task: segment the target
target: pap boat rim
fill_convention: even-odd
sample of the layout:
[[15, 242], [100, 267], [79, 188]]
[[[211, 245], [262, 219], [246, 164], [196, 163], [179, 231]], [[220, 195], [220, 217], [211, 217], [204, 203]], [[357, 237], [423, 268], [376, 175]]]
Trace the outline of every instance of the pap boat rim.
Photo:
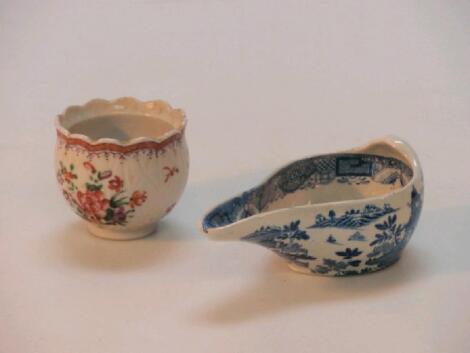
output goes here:
[[[213, 235], [211, 233], [223, 231], [237, 225], [278, 213], [289, 211], [302, 210], [311, 208], [336, 207], [350, 207], [357, 204], [380, 202], [390, 199], [399, 194], [403, 193], [412, 188], [418, 178], [423, 178], [420, 162], [416, 153], [406, 141], [394, 135], [389, 135], [382, 138], [372, 140], [361, 146], [346, 150], [335, 152], [317, 154], [301, 157], [286, 163], [282, 166], [277, 168], [253, 187], [228, 198], [212, 207], [203, 214], [202, 220], [198, 225], [200, 231], [207, 236]], [[394, 157], [388, 157], [398, 159], [409, 167], [413, 173], [412, 177], [407, 184], [391, 191], [381, 195], [356, 199], [337, 201], [329, 201], [317, 203], [313, 203], [309, 202], [305, 204], [280, 208], [265, 212], [261, 212], [225, 225], [217, 227], [206, 227], [206, 218], [219, 207], [257, 188], [261, 187], [280, 171], [296, 162], [311, 158], [346, 153], [367, 153], [367, 149], [378, 144], [387, 144], [395, 151], [402, 155], [402, 159]], [[405, 152], [396, 145], [404, 145]], [[380, 154], [369, 153], [370, 155], [385, 156]]]
[[[127, 147], [138, 144], [162, 144], [173, 140], [183, 136], [187, 123], [186, 114], [182, 109], [174, 108], [167, 102], [159, 99], [144, 101], [131, 97], [122, 97], [110, 100], [99, 98], [92, 99], [82, 105], [73, 105], [69, 106], [61, 113], [55, 117], [55, 127], [59, 136], [71, 141], [75, 140], [82, 141], [87, 145], [98, 147], [98, 145], [114, 145]], [[76, 122], [95, 119], [110, 114], [136, 114], [154, 118], [169, 123], [172, 127], [172, 129], [157, 137], [141, 136], [126, 140], [104, 137], [97, 139], [93, 139], [84, 134], [70, 132], [69, 128], [64, 126], [65, 123], [72, 121], [70, 126], [74, 126], [73, 119], [77, 120]], [[162, 115], [166, 115], [167, 119], [162, 119]]]

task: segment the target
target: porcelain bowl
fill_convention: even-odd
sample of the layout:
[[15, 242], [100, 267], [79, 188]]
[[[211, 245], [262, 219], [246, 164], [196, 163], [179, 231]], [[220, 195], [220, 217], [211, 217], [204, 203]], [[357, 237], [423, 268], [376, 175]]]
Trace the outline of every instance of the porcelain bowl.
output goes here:
[[166, 102], [159, 100], [143, 102], [133, 98], [126, 97], [110, 101], [99, 99], [95, 99], [81, 106], [71, 106], [56, 118], [57, 142], [55, 153], [55, 166], [57, 179], [64, 196], [74, 212], [87, 221], [89, 232], [100, 237], [121, 240], [133, 239], [145, 236], [153, 232], [159, 220], [171, 211], [182, 194], [188, 177], [189, 163], [188, 149], [185, 138], [186, 117], [181, 109], [174, 109]]

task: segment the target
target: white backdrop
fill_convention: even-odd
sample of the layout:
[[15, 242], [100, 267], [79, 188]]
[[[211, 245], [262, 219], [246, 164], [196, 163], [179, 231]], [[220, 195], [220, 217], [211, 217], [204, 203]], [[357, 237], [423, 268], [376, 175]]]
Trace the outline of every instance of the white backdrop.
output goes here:
[[[0, 272], [0, 353], [241, 352], [470, 352], [470, 166], [470, 3], [466, 1], [279, 1], [271, 0], [39, 1], [0, 0]], [[209, 242], [197, 233], [197, 221], [208, 207], [261, 181], [272, 169], [301, 156], [348, 148], [386, 134], [396, 134], [410, 141], [422, 159], [426, 182], [425, 209], [414, 236], [400, 263], [381, 273], [354, 278], [334, 279], [300, 275], [290, 272], [281, 258], [253, 244]], [[68, 209], [56, 186], [52, 162], [55, 137], [52, 118], [70, 104], [81, 104], [94, 97], [113, 98], [125, 95], [146, 99], [162, 98], [186, 110], [189, 121], [187, 132], [191, 155], [190, 179], [182, 200], [153, 237], [125, 243], [101, 240], [88, 235], [82, 222]]]

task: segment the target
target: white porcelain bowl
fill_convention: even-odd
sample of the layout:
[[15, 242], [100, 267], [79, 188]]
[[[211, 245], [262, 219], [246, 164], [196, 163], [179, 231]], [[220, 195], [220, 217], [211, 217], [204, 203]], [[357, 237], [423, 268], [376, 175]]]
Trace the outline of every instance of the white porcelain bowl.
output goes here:
[[72, 106], [56, 118], [57, 142], [55, 153], [55, 163], [57, 179], [65, 198], [76, 213], [88, 222], [88, 229], [94, 235], [105, 238], [124, 240], [142, 237], [153, 232], [158, 221], [171, 211], [180, 197], [187, 182], [189, 163], [188, 149], [185, 139], [186, 118], [182, 110], [173, 108], [167, 103], [161, 100], [144, 102], [128, 97], [111, 101], [95, 99], [82, 106]]

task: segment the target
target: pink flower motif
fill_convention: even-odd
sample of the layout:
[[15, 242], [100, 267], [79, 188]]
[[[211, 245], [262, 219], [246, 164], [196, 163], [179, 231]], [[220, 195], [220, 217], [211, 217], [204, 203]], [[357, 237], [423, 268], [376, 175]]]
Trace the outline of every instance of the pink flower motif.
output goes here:
[[115, 176], [113, 179], [109, 180], [108, 184], [108, 188], [117, 192], [120, 192], [123, 186], [123, 181], [119, 176]]
[[105, 211], [109, 206], [109, 200], [105, 199], [104, 194], [98, 190], [94, 191], [88, 190], [85, 192], [78, 191], [77, 194], [78, 205], [83, 212], [90, 220], [94, 221], [98, 221], [105, 216]]
[[83, 164], [83, 165], [85, 168], [93, 173], [97, 172], [96, 171], [96, 170], [92, 163], [88, 161], [85, 161]]
[[134, 191], [130, 199], [129, 204], [130, 207], [133, 208], [140, 206], [146, 201], [147, 197], [147, 195], [145, 191], [141, 192], [142, 191]]
[[71, 172], [69, 171], [64, 171], [62, 175], [63, 179], [66, 182], [70, 184], [72, 181], [72, 180], [77, 178], [78, 177]]
[[106, 170], [108, 171], [99, 172], [98, 174], [98, 178], [101, 180], [107, 179], [107, 178], [111, 177], [112, 173], [110, 170]]

